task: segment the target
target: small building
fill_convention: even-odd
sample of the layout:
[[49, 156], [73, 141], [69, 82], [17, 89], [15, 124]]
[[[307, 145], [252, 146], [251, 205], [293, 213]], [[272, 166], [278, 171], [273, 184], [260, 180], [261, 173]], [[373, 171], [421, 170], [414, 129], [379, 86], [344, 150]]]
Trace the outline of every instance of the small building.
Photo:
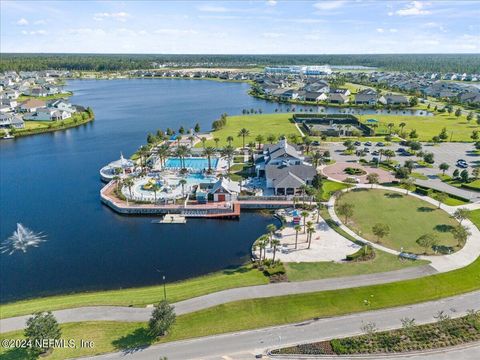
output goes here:
[[408, 105], [409, 103], [408, 99], [404, 96], [402, 95], [389, 94], [382, 96], [377, 100], [381, 103], [385, 105]]
[[369, 105], [376, 105], [377, 103], [377, 95], [375, 94], [359, 93], [355, 95], [355, 98], [354, 103], [357, 104], [362, 105], [360, 104]]
[[29, 99], [20, 104], [19, 108], [21, 112], [36, 112], [38, 109], [47, 107], [46, 106], [46, 102], [42, 100], [36, 99]]
[[345, 104], [349, 102], [349, 97], [343, 94], [336, 93], [332, 93], [328, 95], [328, 100], [330, 103], [339, 104]]
[[8, 113], [6, 114], [0, 114], [0, 128], [8, 128], [23, 129], [25, 126], [24, 120], [22, 118], [19, 114]]
[[235, 200], [240, 192], [240, 188], [239, 183], [226, 178], [221, 178], [214, 184], [212, 188], [209, 192], [209, 194], [213, 195], [213, 200], [216, 202], [231, 201]]

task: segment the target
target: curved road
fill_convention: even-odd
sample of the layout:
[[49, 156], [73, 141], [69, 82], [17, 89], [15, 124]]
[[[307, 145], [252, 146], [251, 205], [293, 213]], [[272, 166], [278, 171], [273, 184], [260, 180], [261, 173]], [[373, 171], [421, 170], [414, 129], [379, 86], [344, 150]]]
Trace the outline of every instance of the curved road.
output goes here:
[[[434, 316], [440, 311], [444, 311], [453, 317], [463, 316], [468, 309], [478, 309], [480, 305], [480, 291], [430, 302], [401, 307], [361, 313], [337, 317], [306, 321], [299, 323], [201, 338], [156, 345], [146, 348], [108, 354], [99, 356], [93, 359], [133, 359], [137, 360], [158, 359], [164, 356], [170, 360], [181, 359], [226, 360], [253, 359], [255, 354], [263, 353], [270, 349], [323, 340], [339, 337], [350, 336], [359, 334], [362, 323], [374, 322], [379, 330], [385, 330], [401, 327], [400, 319], [405, 317], [414, 318], [417, 324], [435, 322]], [[471, 360], [480, 358], [480, 344], [477, 343], [468, 348], [444, 350], [440, 353], [422, 354], [392, 357], [400, 359], [418, 359], [433, 360], [442, 359]], [[368, 359], [380, 359], [381, 357], [375, 356]]]
[[[339, 278], [333, 278], [300, 282], [289, 282], [254, 286], [230, 289], [178, 302], [174, 304], [177, 315], [193, 312], [229, 302], [240, 300], [278, 296], [329, 290], [349, 288], [379, 284], [411, 279], [430, 275], [436, 272], [431, 266], [425, 265], [395, 271], [380, 273]], [[151, 314], [152, 308], [139, 308], [116, 306], [91, 306], [53, 311], [54, 315], [60, 323], [71, 322], [111, 320], [112, 321], [148, 321]], [[23, 329], [27, 319], [31, 316], [27, 316], [0, 319], [0, 333]]]

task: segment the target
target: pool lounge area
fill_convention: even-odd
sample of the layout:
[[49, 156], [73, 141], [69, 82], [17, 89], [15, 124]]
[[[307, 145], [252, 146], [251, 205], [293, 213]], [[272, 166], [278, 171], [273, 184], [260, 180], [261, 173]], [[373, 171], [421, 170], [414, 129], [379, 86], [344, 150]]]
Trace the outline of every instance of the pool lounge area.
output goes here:
[[[200, 171], [208, 170], [209, 166], [208, 158], [196, 157], [188, 157], [183, 160], [183, 164], [185, 168], [191, 171], [202, 172]], [[180, 158], [171, 157], [166, 160], [164, 166], [165, 169], [182, 169], [182, 162]], [[219, 158], [211, 158], [210, 163], [212, 169], [216, 170], [219, 162]]]

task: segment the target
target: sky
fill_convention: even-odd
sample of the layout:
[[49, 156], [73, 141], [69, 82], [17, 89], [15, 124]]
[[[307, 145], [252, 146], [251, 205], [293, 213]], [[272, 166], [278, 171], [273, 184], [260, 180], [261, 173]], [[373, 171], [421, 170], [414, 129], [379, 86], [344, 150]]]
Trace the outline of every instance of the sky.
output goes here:
[[229, 1], [22, 1], [0, 0], [0, 52], [61, 53], [125, 53], [174, 54], [311, 54], [400, 53], [480, 53], [480, 1], [389, 1], [377, 0], [291, 1], [285, 0]]

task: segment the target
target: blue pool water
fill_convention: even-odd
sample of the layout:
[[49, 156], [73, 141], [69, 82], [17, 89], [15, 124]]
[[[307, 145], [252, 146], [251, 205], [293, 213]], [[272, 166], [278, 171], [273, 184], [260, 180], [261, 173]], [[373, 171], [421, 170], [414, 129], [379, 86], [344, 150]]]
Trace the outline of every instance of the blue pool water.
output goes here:
[[[208, 169], [208, 158], [185, 158], [184, 163], [185, 167], [190, 169], [201, 170]], [[181, 168], [181, 163], [180, 158], [168, 158], [165, 163], [165, 168]], [[215, 169], [219, 160], [215, 158], [211, 158], [211, 167]]]

